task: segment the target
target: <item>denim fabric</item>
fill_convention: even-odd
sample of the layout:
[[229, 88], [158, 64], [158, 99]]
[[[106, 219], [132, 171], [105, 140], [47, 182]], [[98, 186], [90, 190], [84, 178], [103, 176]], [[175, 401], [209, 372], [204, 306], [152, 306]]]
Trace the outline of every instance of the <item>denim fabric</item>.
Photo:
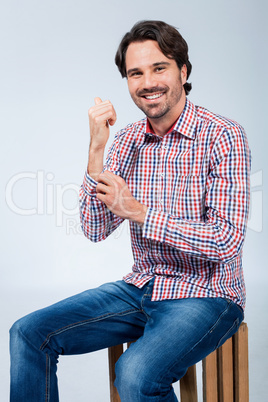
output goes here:
[[10, 330], [11, 377], [11, 402], [55, 402], [59, 401], [56, 370], [59, 355], [67, 355], [87, 353], [118, 344], [138, 339], [120, 358], [116, 366], [116, 385], [122, 402], [153, 401], [177, 401], [171, 384], [181, 378], [189, 367], [203, 358], [236, 332], [243, 318], [242, 309], [230, 300], [219, 298], [194, 298], [160, 301], [151, 301], [153, 280], [141, 289], [121, 281], [105, 284], [96, 289], [89, 290], [48, 307], [37, 311], [17, 321]]

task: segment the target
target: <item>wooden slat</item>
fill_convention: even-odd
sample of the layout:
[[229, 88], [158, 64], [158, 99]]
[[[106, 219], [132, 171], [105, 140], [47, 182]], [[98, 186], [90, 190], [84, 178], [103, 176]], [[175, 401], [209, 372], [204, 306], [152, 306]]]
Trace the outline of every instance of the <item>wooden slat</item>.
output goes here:
[[233, 337], [234, 343], [233, 347], [234, 353], [234, 372], [235, 394], [235, 402], [249, 402], [249, 389], [248, 354], [248, 328], [246, 323], [242, 323], [237, 333]]
[[230, 338], [217, 350], [218, 364], [218, 398], [219, 402], [234, 402], [234, 395], [233, 388], [234, 387], [233, 380], [233, 349], [232, 344], [233, 346], [232, 338]]
[[181, 402], [198, 402], [197, 390], [196, 371], [196, 366], [194, 365], [190, 367], [189, 367], [185, 375], [180, 380], [180, 388]]
[[217, 351], [214, 351], [204, 359], [203, 359], [202, 363], [203, 373], [203, 402], [218, 402], [218, 395], [217, 372]]
[[113, 402], [120, 402], [120, 398], [116, 388], [114, 385], [115, 377], [115, 366], [116, 362], [122, 354], [123, 352], [123, 344], [115, 346], [113, 346], [108, 348], [109, 371], [110, 389], [110, 401]]

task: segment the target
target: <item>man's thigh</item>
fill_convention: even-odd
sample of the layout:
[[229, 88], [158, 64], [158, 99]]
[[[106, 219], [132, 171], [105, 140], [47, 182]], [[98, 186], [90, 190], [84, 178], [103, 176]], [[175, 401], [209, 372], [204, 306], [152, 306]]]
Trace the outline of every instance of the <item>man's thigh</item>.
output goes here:
[[183, 376], [188, 367], [201, 360], [236, 332], [243, 318], [242, 309], [229, 300], [218, 298], [191, 298], [187, 299], [172, 300], [157, 302], [152, 302], [148, 299], [144, 304], [144, 310], [148, 317], [143, 334], [120, 359], [119, 366], [130, 373], [136, 372], [142, 368], [142, 375], [149, 382], [163, 382], [169, 385]]
[[139, 296], [140, 290], [126, 284], [122, 281], [111, 283], [103, 285], [98, 288], [85, 291], [77, 295], [68, 298], [50, 306], [32, 313], [21, 319], [15, 324], [27, 340], [42, 350], [46, 350], [50, 354], [77, 354], [90, 352], [135, 339], [142, 335], [146, 318], [139, 305]]

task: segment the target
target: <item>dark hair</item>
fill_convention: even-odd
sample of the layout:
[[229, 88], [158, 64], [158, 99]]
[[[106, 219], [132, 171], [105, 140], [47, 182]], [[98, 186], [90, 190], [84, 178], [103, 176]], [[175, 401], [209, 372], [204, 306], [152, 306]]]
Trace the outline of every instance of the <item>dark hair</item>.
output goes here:
[[[192, 66], [188, 58], [188, 45], [176, 28], [162, 21], [141, 21], [135, 24], [131, 30], [124, 35], [118, 48], [115, 58], [115, 62], [123, 78], [127, 76], [125, 60], [126, 52], [131, 42], [142, 42], [148, 40], [153, 40], [157, 42], [163, 54], [167, 57], [175, 60], [179, 69], [185, 64], [187, 68], [187, 80], [190, 75], [192, 68]], [[191, 83], [186, 83], [183, 85], [187, 96], [188, 95], [192, 87]]]

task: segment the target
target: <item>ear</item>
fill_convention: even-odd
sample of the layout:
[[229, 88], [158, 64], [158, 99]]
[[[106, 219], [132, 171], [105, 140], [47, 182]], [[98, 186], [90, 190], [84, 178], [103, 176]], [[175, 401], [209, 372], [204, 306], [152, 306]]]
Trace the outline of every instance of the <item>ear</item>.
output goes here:
[[181, 69], [180, 71], [182, 84], [183, 86], [186, 83], [187, 79], [187, 68], [185, 64], [184, 64]]

